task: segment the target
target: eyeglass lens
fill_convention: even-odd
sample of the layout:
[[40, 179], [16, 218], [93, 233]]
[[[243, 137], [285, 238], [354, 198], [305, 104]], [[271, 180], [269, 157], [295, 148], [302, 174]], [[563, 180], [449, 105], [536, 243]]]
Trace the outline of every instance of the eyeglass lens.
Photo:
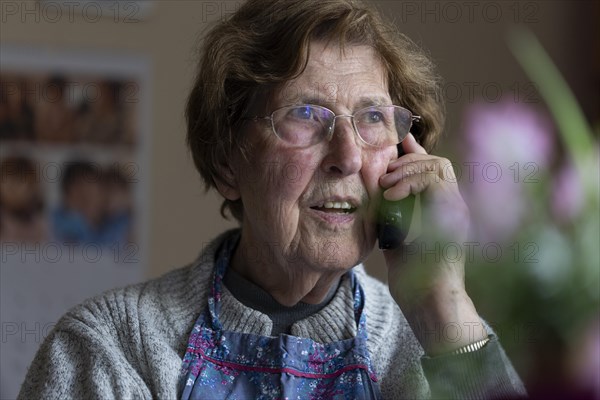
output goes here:
[[[323, 107], [309, 105], [285, 107], [275, 111], [272, 116], [273, 127], [277, 135], [285, 141], [295, 146], [304, 147], [316, 144], [327, 138], [335, 123], [336, 116], [333, 112]], [[374, 106], [359, 110], [354, 114], [353, 123], [361, 139], [368, 144], [379, 147], [397, 144], [407, 135], [412, 123], [412, 114], [407, 110], [398, 106]]]

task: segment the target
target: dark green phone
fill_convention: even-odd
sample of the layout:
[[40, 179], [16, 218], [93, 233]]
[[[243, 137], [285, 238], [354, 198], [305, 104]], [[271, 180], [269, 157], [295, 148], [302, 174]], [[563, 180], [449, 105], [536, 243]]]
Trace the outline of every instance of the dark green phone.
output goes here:
[[[414, 208], [415, 199], [415, 195], [410, 195], [403, 200], [392, 202], [382, 198], [379, 211], [377, 227], [378, 233], [379, 249], [395, 249], [402, 245], [408, 233]], [[398, 158], [404, 154], [401, 143], [397, 144], [398, 154]]]

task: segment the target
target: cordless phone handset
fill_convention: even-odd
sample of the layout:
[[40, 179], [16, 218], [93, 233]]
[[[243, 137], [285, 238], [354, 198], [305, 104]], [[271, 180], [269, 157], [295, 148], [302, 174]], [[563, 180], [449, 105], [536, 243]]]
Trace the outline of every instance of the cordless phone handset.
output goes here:
[[[415, 195], [411, 195], [399, 201], [389, 201], [382, 198], [378, 218], [377, 231], [378, 229], [378, 240], [380, 249], [395, 249], [402, 245], [407, 236], [412, 218], [415, 200]], [[398, 158], [405, 154], [401, 143], [397, 144]]]

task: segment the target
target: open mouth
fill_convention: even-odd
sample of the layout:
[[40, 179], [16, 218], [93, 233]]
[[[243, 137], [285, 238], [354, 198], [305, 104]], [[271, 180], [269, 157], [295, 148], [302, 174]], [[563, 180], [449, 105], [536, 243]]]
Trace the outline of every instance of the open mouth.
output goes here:
[[348, 214], [352, 213], [356, 211], [356, 207], [354, 207], [349, 203], [345, 201], [339, 202], [330, 202], [328, 201], [318, 206], [310, 207], [313, 209], [324, 212], [331, 213], [335, 213]]

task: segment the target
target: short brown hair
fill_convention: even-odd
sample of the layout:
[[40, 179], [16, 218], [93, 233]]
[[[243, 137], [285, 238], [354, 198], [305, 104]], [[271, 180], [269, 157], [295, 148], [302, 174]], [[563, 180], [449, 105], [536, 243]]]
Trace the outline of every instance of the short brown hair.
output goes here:
[[[339, 43], [342, 49], [346, 43], [372, 46], [379, 55], [386, 71], [390, 95], [394, 104], [404, 106], [423, 119], [411, 130], [416, 138], [428, 151], [432, 149], [440, 136], [444, 119], [444, 111], [440, 93], [440, 83], [431, 61], [417, 46], [393, 25], [383, 20], [376, 11], [355, 0], [307, 0], [297, 1], [275, 0], [249, 0], [230, 18], [220, 21], [205, 36], [196, 78], [186, 106], [187, 140], [194, 162], [204, 181], [207, 190], [215, 186], [215, 180], [221, 180], [220, 167], [229, 163], [234, 149], [241, 148], [239, 133], [243, 118], [261, 90], [272, 88], [300, 75], [306, 67], [311, 40], [322, 40]], [[225, 200], [221, 209], [222, 215], [227, 208], [240, 223], [243, 215], [242, 202]]]

